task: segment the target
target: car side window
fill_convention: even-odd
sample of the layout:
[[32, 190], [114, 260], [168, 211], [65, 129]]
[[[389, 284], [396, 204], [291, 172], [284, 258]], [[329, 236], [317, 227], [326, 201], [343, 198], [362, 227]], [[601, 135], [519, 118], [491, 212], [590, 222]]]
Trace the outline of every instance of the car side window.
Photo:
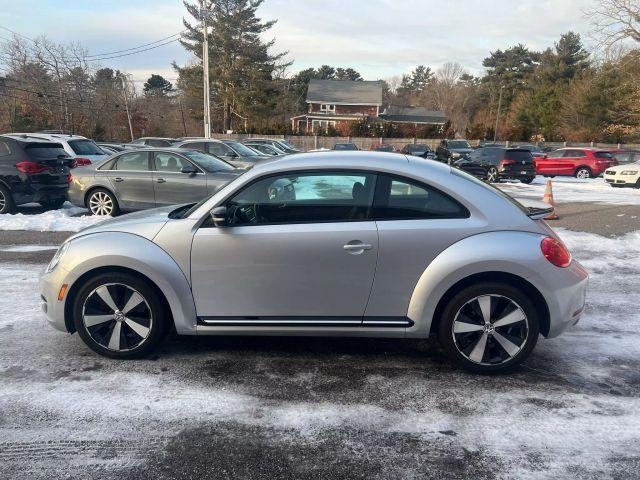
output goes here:
[[266, 177], [250, 185], [226, 203], [231, 226], [270, 224], [313, 223], [360, 221], [368, 219], [375, 187], [375, 175], [356, 172], [351, 173], [341, 172], [324, 172], [320, 173], [298, 173]]
[[385, 175], [379, 175], [377, 183], [373, 211], [373, 218], [377, 220], [439, 219], [468, 218], [470, 213], [463, 205], [444, 193], [430, 186], [409, 180]]
[[168, 172], [179, 173], [184, 166], [191, 166], [190, 162], [176, 154], [162, 152], [154, 153], [154, 158], [155, 170], [161, 172]]
[[148, 152], [134, 152], [121, 155], [117, 160], [112, 170], [139, 171], [149, 171]]
[[209, 142], [209, 152], [217, 156], [228, 156], [233, 153], [231, 149], [222, 143], [215, 142], [211, 142], [210, 144]]
[[4, 142], [0, 141], [0, 157], [7, 156], [11, 155], [11, 150], [8, 144]]

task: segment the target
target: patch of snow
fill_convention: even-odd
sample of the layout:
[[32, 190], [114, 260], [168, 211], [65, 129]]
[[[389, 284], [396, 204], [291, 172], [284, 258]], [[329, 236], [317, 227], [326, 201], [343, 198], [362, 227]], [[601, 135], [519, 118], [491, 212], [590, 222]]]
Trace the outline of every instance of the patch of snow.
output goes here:
[[47, 211], [42, 213], [30, 214], [17, 213], [15, 214], [0, 214], [0, 230], [15, 230], [46, 231], [63, 231], [76, 232], [84, 228], [94, 225], [112, 217], [88, 215], [88, 210], [83, 208], [77, 207], [67, 202], [61, 209]]
[[593, 202], [623, 205], [640, 205], [640, 189], [626, 188], [613, 188], [600, 177], [591, 179], [578, 179], [571, 177], [556, 177], [552, 179], [548, 179], [542, 176], [537, 176], [531, 184], [525, 184], [518, 181], [504, 181], [493, 185], [514, 197], [533, 198], [539, 200], [543, 198], [547, 180], [552, 181], [554, 199], [555, 203], [576, 202]]
[[9, 252], [31, 252], [46, 251], [55, 250], [59, 247], [55, 245], [11, 245], [13, 246], [0, 247], [0, 251]]

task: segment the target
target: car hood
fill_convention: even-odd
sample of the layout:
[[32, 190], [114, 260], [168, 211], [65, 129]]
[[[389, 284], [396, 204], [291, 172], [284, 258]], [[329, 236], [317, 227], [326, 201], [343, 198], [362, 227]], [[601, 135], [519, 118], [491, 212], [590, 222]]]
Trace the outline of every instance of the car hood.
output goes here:
[[103, 232], [119, 232], [130, 233], [144, 237], [151, 241], [169, 219], [169, 213], [177, 208], [177, 205], [171, 205], [132, 213], [109, 219], [82, 230], [70, 238], [71, 239], [86, 235]]
[[473, 149], [469, 148], [451, 148], [448, 150], [452, 153], [458, 153], [462, 155], [471, 154], [469, 153], [473, 152]]
[[633, 171], [640, 171], [640, 164], [634, 163], [627, 163], [629, 164], [625, 164], [614, 166], [609, 167], [608, 166], [607, 171], [613, 171], [617, 173], [624, 171], [632, 170]]

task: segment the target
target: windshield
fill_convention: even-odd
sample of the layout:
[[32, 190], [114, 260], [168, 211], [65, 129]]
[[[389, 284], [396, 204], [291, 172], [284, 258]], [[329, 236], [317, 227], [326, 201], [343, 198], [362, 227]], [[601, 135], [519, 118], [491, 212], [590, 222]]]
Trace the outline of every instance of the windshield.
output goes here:
[[71, 140], [67, 142], [76, 155], [103, 155], [106, 153], [96, 144], [90, 140], [82, 139], [84, 140]]
[[531, 152], [537, 152], [535, 153], [542, 152], [542, 151], [540, 147], [535, 145], [521, 145], [516, 148], [523, 149], [525, 149]]
[[240, 143], [230, 141], [226, 141], [222, 143], [224, 143], [228, 146], [235, 150], [239, 155], [243, 157], [254, 156], [259, 156], [260, 153]]
[[460, 149], [469, 149], [471, 148], [469, 144], [466, 140], [461, 140], [463, 141], [449, 141], [448, 146], [449, 148]]
[[212, 155], [196, 151], [190, 151], [183, 153], [186, 157], [193, 161], [199, 166], [209, 172], [230, 171], [236, 169], [232, 165]]
[[413, 153], [424, 153], [430, 150], [428, 148], [426, 145], [418, 145], [418, 144], [410, 147], [410, 151]]
[[335, 144], [334, 149], [335, 150], [358, 150], [357, 146], [355, 144], [351, 143], [346, 143], [348, 144]]

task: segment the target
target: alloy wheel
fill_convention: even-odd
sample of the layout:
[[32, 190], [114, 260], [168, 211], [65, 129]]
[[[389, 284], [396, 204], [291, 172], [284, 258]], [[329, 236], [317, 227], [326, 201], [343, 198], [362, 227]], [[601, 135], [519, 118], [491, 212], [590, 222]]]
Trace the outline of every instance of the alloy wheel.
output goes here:
[[459, 353], [471, 362], [482, 365], [499, 365], [507, 362], [519, 353], [525, 346], [529, 332], [529, 325], [527, 317], [522, 308], [511, 299], [501, 295], [490, 294], [476, 297], [464, 304], [457, 312], [452, 325], [452, 333], [455, 346]]
[[3, 191], [0, 188], [0, 211], [4, 211], [6, 204], [7, 201]]
[[587, 179], [591, 177], [590, 172], [586, 169], [581, 169], [576, 173], [576, 177], [582, 179]]
[[91, 212], [95, 215], [112, 215], [114, 210], [114, 203], [110, 195], [105, 192], [97, 191], [92, 194], [89, 200], [89, 208]]
[[99, 286], [90, 293], [85, 300], [82, 311], [82, 321], [91, 339], [101, 346], [111, 351], [120, 352], [132, 350], [140, 346], [148, 338], [153, 325], [153, 316], [148, 302], [138, 291], [127, 285], [118, 283], [110, 283]]
[[497, 181], [498, 177], [498, 170], [493, 167], [489, 169], [487, 173], [487, 181], [491, 183], [493, 183]]

